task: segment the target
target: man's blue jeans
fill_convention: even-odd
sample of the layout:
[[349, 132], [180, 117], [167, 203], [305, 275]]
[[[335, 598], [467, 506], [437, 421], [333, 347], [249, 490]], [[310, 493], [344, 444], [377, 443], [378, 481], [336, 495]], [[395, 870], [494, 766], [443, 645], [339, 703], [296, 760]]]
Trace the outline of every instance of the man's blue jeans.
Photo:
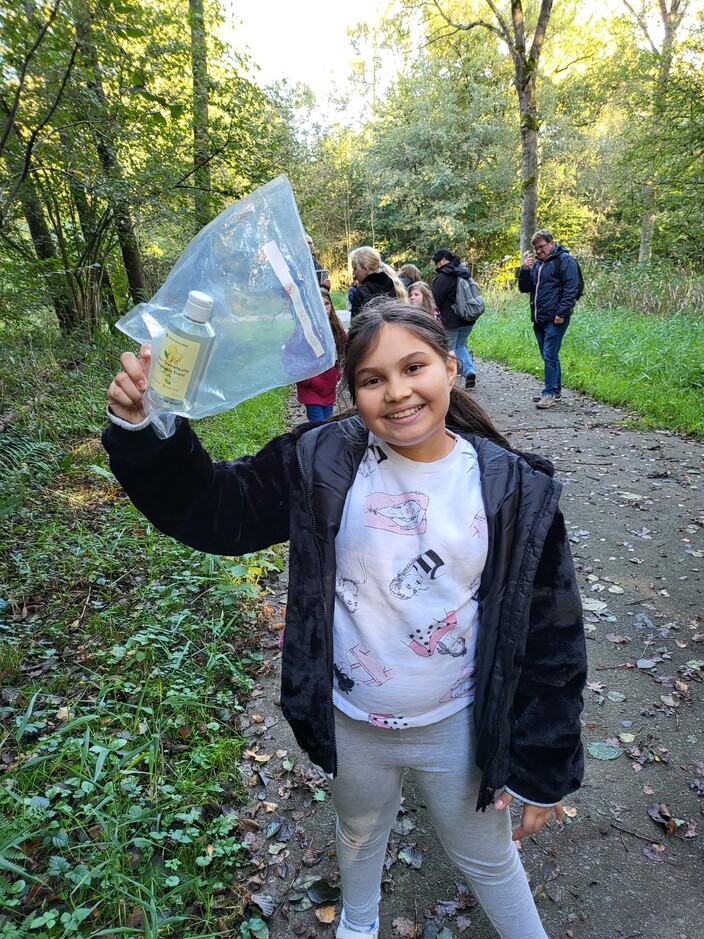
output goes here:
[[453, 329], [447, 329], [449, 351], [454, 352], [457, 358], [462, 364], [464, 377], [471, 374], [476, 374], [471, 351], [467, 349], [467, 340], [473, 328], [474, 323], [469, 325]]
[[535, 335], [544, 364], [544, 384], [543, 395], [554, 395], [561, 391], [562, 383], [559, 353], [563, 337], [569, 325], [570, 316], [563, 323], [558, 325], [553, 322], [544, 324], [533, 324]]

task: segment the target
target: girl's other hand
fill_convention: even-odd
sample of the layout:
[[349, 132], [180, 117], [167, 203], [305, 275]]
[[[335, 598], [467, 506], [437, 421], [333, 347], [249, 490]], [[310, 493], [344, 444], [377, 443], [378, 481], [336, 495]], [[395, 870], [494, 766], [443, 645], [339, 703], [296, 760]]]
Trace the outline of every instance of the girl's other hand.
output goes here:
[[151, 358], [151, 347], [143, 344], [137, 357], [131, 352], [123, 353], [120, 359], [123, 369], [112, 382], [108, 390], [108, 404], [112, 412], [118, 417], [130, 423], [139, 424], [146, 416], [143, 403], [143, 394], [147, 387], [150, 362]]
[[[518, 841], [522, 838], [536, 833], [549, 823], [554, 812], [558, 822], [563, 823], [564, 817], [562, 801], [553, 806], [542, 807], [524, 803], [521, 821], [520, 825], [513, 831], [512, 840]], [[506, 808], [514, 801], [514, 797], [508, 793], [504, 792], [495, 799], [494, 806], [496, 810], [502, 810]]]

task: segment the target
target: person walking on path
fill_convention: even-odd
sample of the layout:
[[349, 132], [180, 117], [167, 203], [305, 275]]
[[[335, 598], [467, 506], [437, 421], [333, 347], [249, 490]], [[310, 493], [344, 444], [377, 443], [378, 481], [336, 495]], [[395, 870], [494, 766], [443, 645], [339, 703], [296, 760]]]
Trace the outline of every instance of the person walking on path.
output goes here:
[[394, 270], [382, 260], [381, 256], [374, 248], [367, 246], [361, 246], [353, 250], [350, 255], [350, 260], [353, 270], [354, 279], [357, 286], [351, 298], [351, 318], [355, 317], [369, 301], [379, 297], [396, 298], [403, 301], [407, 301], [407, 292]]
[[337, 353], [337, 359], [334, 365], [319, 375], [297, 382], [297, 400], [305, 406], [308, 421], [322, 421], [332, 416], [334, 405], [336, 401], [336, 389], [341, 376], [340, 361], [343, 355], [346, 341], [346, 334], [343, 326], [335, 310], [328, 290], [321, 288], [321, 293], [332, 331]]
[[[122, 368], [108, 389], [110, 425], [103, 437], [112, 470], [136, 506], [163, 532], [199, 550], [236, 556], [290, 540], [290, 580], [282, 658], [281, 705], [300, 745], [331, 778], [330, 787], [337, 816], [337, 854], [344, 900], [336, 939], [378, 938], [380, 889], [387, 840], [400, 807], [405, 770], [414, 776], [446, 852], [462, 873], [502, 939], [547, 939], [514, 842], [563, 817], [561, 799], [580, 785], [584, 765], [579, 723], [587, 662], [581, 603], [553, 468], [542, 456], [515, 453], [481, 408], [454, 383], [457, 367], [443, 328], [424, 311], [396, 301], [377, 301], [352, 320], [344, 360], [345, 378], [357, 413], [311, 427], [307, 424], [272, 440], [257, 455], [213, 463], [186, 420], [179, 418], [174, 436], [159, 440], [145, 414], [142, 396], [147, 384], [150, 347], [121, 356]], [[523, 801], [522, 819], [512, 834], [508, 806], [515, 797]]]
[[473, 388], [476, 384], [476, 373], [472, 352], [467, 347], [467, 341], [474, 325], [466, 322], [455, 313], [452, 308], [456, 300], [457, 278], [471, 278], [470, 270], [461, 265], [459, 257], [446, 248], [441, 248], [431, 257], [437, 270], [432, 285], [432, 290], [436, 305], [439, 309], [448, 335], [450, 351], [454, 353], [462, 365], [462, 371], [466, 388]]
[[564, 247], [554, 240], [553, 232], [542, 228], [533, 235], [531, 242], [535, 254], [526, 253], [518, 275], [518, 285], [521, 292], [530, 294], [530, 308], [534, 331], [541, 356], [544, 362], [544, 386], [536, 401], [536, 407], [542, 409], [552, 407], [560, 400], [562, 387], [562, 375], [559, 353], [562, 341], [569, 325], [579, 291], [579, 269], [575, 260]]

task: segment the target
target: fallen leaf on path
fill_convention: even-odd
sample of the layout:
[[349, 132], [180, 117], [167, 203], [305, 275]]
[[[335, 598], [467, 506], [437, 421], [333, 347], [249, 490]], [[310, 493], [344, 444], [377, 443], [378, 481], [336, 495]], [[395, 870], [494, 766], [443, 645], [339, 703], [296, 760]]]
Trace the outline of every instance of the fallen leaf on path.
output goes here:
[[320, 923], [327, 924], [331, 924], [334, 920], [336, 916], [336, 909], [335, 905], [326, 905], [315, 909], [314, 913], [316, 918]]
[[398, 917], [391, 922], [395, 932], [395, 935], [401, 939], [413, 939], [417, 934], [417, 927], [411, 920], [405, 917]]
[[683, 834], [683, 837], [689, 839], [697, 837], [697, 822], [694, 820], [690, 820], [685, 823]]
[[617, 745], [605, 742], [593, 742], [588, 745], [588, 752], [595, 758], [599, 760], [606, 761], [619, 758], [623, 752], [621, 748]]
[[684, 822], [673, 817], [667, 805], [663, 803], [656, 803], [648, 808], [647, 812], [650, 818], [657, 824], [662, 826], [668, 836], [673, 835]]
[[627, 644], [631, 641], [628, 637], [621, 635], [610, 633], [605, 636], [607, 641], [617, 644]]
[[650, 844], [643, 847], [643, 853], [650, 859], [654, 861], [659, 862], [663, 860], [662, 856], [665, 851], [665, 845]]
[[407, 846], [400, 850], [398, 855], [399, 859], [409, 866], [415, 869], [420, 869], [423, 862], [423, 857], [420, 851], [413, 845]]

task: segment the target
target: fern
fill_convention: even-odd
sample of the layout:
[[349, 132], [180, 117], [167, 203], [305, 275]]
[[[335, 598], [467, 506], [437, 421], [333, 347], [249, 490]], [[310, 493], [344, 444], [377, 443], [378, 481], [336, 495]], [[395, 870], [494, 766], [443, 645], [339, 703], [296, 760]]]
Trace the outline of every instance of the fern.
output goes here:
[[16, 436], [11, 433], [0, 434], [0, 490], [3, 494], [0, 498], [0, 514], [4, 514], [18, 507], [21, 503], [30, 483], [43, 483], [55, 472], [61, 452], [54, 444], [29, 437]]

